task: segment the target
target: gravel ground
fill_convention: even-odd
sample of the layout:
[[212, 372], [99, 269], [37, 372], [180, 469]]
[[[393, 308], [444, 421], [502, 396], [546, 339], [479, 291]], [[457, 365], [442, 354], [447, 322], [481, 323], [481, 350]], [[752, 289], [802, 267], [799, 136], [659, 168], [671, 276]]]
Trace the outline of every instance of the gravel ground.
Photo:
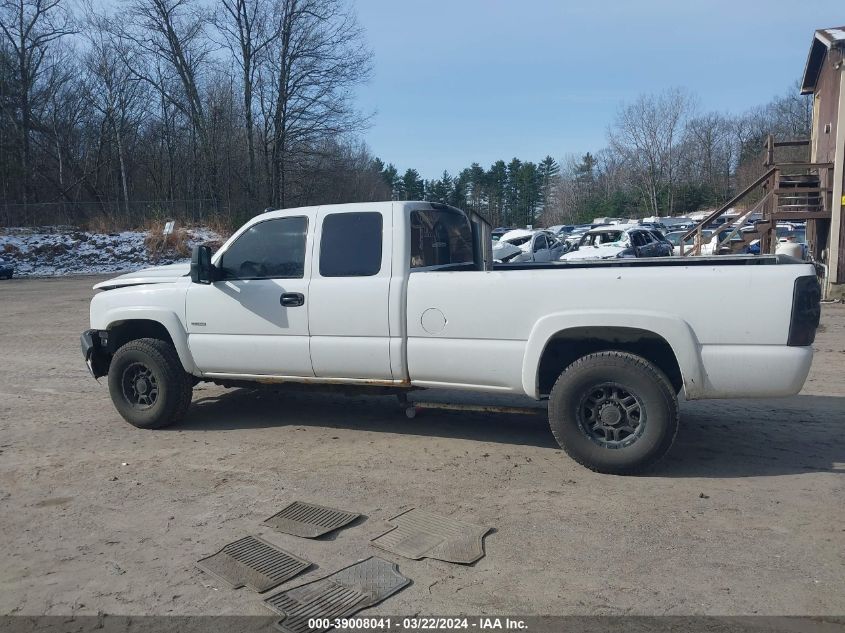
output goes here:
[[[681, 403], [682, 427], [670, 457], [649, 477], [619, 477], [595, 474], [572, 463], [556, 446], [543, 417], [431, 411], [407, 421], [392, 398], [228, 390], [200, 384], [187, 420], [176, 428], [151, 432], [131, 428], [114, 412], [105, 386], [90, 379], [81, 359], [77, 337], [85, 327], [93, 277], [0, 282], [0, 525], [0, 614], [269, 614], [250, 589], [231, 590], [194, 567], [194, 561], [243, 536], [254, 533], [317, 564], [285, 587], [316, 578], [373, 554], [395, 561], [414, 584], [368, 613], [401, 614], [763, 614], [840, 615], [845, 613], [845, 440], [845, 305], [825, 305], [812, 373], [801, 396], [779, 400]], [[368, 545], [369, 540], [387, 530], [386, 519], [415, 506], [496, 528], [485, 540], [486, 556], [472, 566], [400, 559]], [[367, 519], [328, 538], [307, 541], [268, 530], [260, 522], [295, 498], [363, 513]]]

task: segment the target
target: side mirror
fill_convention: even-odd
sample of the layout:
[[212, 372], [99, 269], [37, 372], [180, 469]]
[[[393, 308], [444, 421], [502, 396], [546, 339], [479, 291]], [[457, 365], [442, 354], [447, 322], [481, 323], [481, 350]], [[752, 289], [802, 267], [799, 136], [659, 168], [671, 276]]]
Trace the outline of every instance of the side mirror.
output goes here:
[[190, 273], [192, 283], [209, 284], [215, 281], [215, 270], [211, 262], [211, 249], [205, 245], [198, 245], [193, 248]]

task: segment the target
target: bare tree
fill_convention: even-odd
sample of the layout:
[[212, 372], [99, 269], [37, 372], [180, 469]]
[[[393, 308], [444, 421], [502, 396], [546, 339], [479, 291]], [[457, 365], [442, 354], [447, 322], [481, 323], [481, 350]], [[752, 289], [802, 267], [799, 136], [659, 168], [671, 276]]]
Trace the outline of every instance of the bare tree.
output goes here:
[[268, 47], [277, 36], [279, 26], [273, 19], [273, 4], [268, 0], [220, 0], [220, 5], [214, 17], [215, 25], [240, 72], [242, 96], [242, 102], [248, 158], [247, 185], [250, 198], [254, 198], [257, 173], [255, 143], [255, 86], [259, 67]]
[[716, 197], [716, 201], [723, 201], [730, 197], [731, 175], [735, 166], [736, 153], [732, 138], [730, 121], [724, 116], [718, 113], [708, 113], [691, 119], [684, 128], [682, 164], [684, 180], [688, 183], [697, 183], [705, 187]]
[[622, 107], [609, 134], [611, 147], [627, 160], [651, 212], [659, 216], [661, 209], [660, 200], [663, 195], [667, 196], [667, 210], [671, 216], [674, 209], [674, 188], [678, 162], [678, 145], [685, 120], [693, 110], [692, 99], [681, 89], [673, 89], [658, 95], [642, 95], [633, 103]]
[[269, 172], [273, 204], [285, 206], [287, 199], [286, 170], [290, 168], [292, 156], [305, 155], [325, 139], [336, 137], [361, 128], [366, 120], [351, 106], [350, 89], [367, 79], [371, 70], [371, 53], [365, 45], [362, 31], [353, 12], [339, 0], [278, 0], [273, 13], [276, 36], [267, 48], [265, 61], [260, 70], [262, 112], [265, 118], [267, 167]]
[[20, 118], [16, 122], [19, 131], [20, 157], [23, 183], [22, 198], [25, 203], [32, 198], [31, 185], [31, 134], [34, 126], [33, 111], [38, 103], [49, 99], [49, 94], [40, 89], [39, 82], [50, 70], [48, 50], [51, 44], [74, 31], [72, 17], [63, 0], [0, 0], [0, 29], [13, 54], [15, 69], [14, 75], [16, 82], [15, 91]]
[[87, 14], [87, 28], [85, 32], [88, 46], [84, 59], [85, 69], [84, 87], [87, 101], [103, 122], [102, 128], [109, 130], [114, 140], [118, 161], [120, 187], [127, 218], [130, 214], [129, 201], [130, 197], [127, 162], [126, 137], [139, 127], [147, 112], [146, 101], [148, 97], [145, 85], [122, 61], [132, 56], [128, 41], [115, 35], [117, 30], [111, 19], [95, 12], [89, 7]]
[[191, 124], [191, 142], [193, 158], [202, 169], [201, 177], [207, 193], [216, 201], [219, 197], [217, 188], [215, 156], [210, 150], [209, 132], [200, 82], [203, 75], [209, 69], [212, 46], [206, 32], [210, 17], [197, 0], [126, 0], [126, 19], [121, 35], [134, 44], [133, 49], [140, 54], [125, 56], [124, 61], [136, 77], [149, 83], [160, 93], [161, 97], [187, 117]]

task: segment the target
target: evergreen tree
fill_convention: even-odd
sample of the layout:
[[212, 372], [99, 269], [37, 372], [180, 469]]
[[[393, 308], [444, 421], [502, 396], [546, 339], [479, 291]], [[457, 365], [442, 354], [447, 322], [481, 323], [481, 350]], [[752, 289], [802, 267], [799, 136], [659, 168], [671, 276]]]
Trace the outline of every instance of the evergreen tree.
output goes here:
[[541, 182], [540, 173], [535, 163], [531, 162], [526, 162], [521, 164], [518, 172], [518, 182], [517, 205], [515, 212], [519, 224], [523, 226], [534, 224], [540, 202], [540, 194]]
[[575, 167], [575, 176], [576, 182], [592, 187], [595, 182], [595, 178], [596, 160], [591, 153], [588, 152], [583, 156], [581, 162]]
[[[478, 213], [484, 213], [482, 206], [486, 197], [489, 202], [489, 192], [485, 191], [488, 184], [488, 180], [482, 167], [477, 163], [473, 163], [469, 168], [462, 171], [460, 177], [464, 186], [464, 196], [468, 198], [468, 205], [470, 209]], [[492, 215], [488, 206], [487, 213], [487, 217], [492, 221]]]
[[448, 171], [444, 171], [441, 179], [426, 182], [426, 188], [425, 199], [428, 201], [449, 204], [452, 198], [453, 188], [453, 180]]
[[546, 210], [551, 204], [554, 183], [560, 172], [560, 166], [551, 156], [547, 155], [540, 163], [538, 167], [541, 183], [540, 198], [541, 212]]
[[492, 165], [485, 176], [489, 211], [488, 216], [491, 222], [495, 226], [508, 226], [505, 215], [506, 196], [508, 177], [507, 167], [503, 160], [499, 160]]
[[373, 160], [373, 167], [378, 172], [385, 183], [390, 189], [392, 199], [398, 199], [401, 188], [400, 183], [400, 179], [396, 167], [392, 164], [385, 165], [378, 157]]
[[465, 169], [453, 181], [452, 191], [451, 189], [449, 204], [456, 207], [480, 213], [478, 207], [467, 205], [467, 195], [469, 179], [469, 170]]
[[507, 175], [503, 215], [503, 221], [509, 225], [514, 224], [518, 225], [522, 224], [520, 215], [518, 210], [520, 202], [520, 171], [523, 163], [517, 158], [513, 158], [507, 166]]
[[425, 198], [425, 184], [418, 171], [409, 167], [406, 171], [401, 180], [402, 187], [401, 196], [403, 200], [421, 200]]

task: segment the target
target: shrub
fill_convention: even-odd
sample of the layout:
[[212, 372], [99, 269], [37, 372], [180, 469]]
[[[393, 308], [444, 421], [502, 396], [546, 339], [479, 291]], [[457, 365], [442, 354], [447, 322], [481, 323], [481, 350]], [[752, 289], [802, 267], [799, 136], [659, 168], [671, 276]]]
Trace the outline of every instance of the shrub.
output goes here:
[[149, 220], [145, 227], [147, 234], [144, 240], [144, 244], [147, 251], [150, 256], [155, 257], [167, 256], [184, 258], [190, 256], [191, 252], [188, 241], [189, 240], [187, 231], [184, 228], [176, 227], [173, 232], [168, 235], [163, 235], [165, 221], [157, 220]]

